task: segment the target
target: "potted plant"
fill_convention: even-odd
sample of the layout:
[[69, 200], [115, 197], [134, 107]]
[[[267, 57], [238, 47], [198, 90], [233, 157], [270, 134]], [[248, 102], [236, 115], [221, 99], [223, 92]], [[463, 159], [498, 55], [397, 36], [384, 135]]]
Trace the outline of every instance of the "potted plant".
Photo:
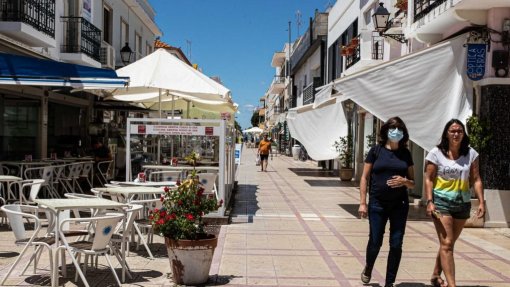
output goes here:
[[[149, 217], [156, 233], [164, 236], [170, 262], [174, 283], [178, 284], [193, 285], [201, 284], [207, 281], [214, 251], [217, 244], [217, 237], [205, 231], [203, 217], [210, 212], [217, 210], [223, 204], [222, 199], [218, 202], [214, 194], [204, 194], [204, 188], [200, 182], [199, 175], [194, 168], [191, 174], [181, 182], [177, 181], [177, 188], [171, 189], [165, 186], [161, 199], [163, 208], [151, 210]], [[194, 167], [201, 157], [195, 151], [185, 158]]]
[[[474, 148], [476, 151], [482, 155], [485, 151], [489, 143], [492, 136], [491, 133], [490, 125], [485, 121], [476, 116], [471, 116], [467, 119], [466, 124], [467, 133], [469, 136], [470, 142], [470, 146]], [[465, 227], [484, 227], [484, 218], [479, 218], [476, 216], [476, 212], [479, 206], [479, 202], [476, 198], [474, 191], [471, 188], [471, 207], [470, 218], [466, 222]], [[480, 164], [483, 165], [482, 158], [480, 155]]]
[[340, 179], [343, 181], [351, 181], [353, 176], [353, 170], [352, 166], [353, 158], [353, 152], [352, 135], [348, 134], [350, 135], [344, 136], [339, 138], [339, 140], [334, 142], [333, 146], [336, 150], [339, 156], [340, 166], [339, 172], [340, 174]]
[[347, 52], [347, 48], [346, 46], [342, 46], [341, 51], [341, 56], [348, 56]]
[[352, 39], [351, 42], [351, 46], [355, 47], [359, 45], [359, 39], [360, 38], [356, 37]]

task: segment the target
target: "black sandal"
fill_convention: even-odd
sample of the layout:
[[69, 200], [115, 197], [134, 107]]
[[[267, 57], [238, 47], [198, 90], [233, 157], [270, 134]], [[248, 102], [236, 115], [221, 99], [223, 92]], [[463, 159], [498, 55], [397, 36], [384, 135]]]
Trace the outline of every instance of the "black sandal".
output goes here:
[[441, 277], [433, 277], [435, 278], [431, 278], [431, 285], [434, 287], [443, 287], [444, 281]]

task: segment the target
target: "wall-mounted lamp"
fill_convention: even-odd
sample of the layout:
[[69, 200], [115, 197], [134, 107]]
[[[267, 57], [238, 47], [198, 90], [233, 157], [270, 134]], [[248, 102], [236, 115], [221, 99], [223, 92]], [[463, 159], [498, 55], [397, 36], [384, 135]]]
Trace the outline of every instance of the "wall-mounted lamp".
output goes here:
[[380, 36], [384, 37], [388, 37], [393, 39], [401, 43], [407, 43], [407, 39], [404, 36], [404, 34], [384, 34], [391, 26], [392, 20], [389, 20], [390, 12], [384, 7], [384, 3], [379, 3], [379, 7], [376, 10], [372, 17], [374, 25], [376, 31], [378, 31]]
[[134, 53], [133, 52], [129, 46], [128, 42], [126, 42], [124, 47], [120, 50], [121, 60], [125, 66], [131, 62], [131, 57]]

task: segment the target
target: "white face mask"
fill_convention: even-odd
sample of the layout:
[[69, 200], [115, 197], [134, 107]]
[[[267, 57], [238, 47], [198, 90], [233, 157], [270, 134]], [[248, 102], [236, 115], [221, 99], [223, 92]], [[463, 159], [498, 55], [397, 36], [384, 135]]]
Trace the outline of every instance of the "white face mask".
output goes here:
[[403, 131], [397, 128], [393, 128], [395, 129], [389, 129], [388, 132], [388, 139], [393, 142], [399, 142], [404, 136], [404, 135]]

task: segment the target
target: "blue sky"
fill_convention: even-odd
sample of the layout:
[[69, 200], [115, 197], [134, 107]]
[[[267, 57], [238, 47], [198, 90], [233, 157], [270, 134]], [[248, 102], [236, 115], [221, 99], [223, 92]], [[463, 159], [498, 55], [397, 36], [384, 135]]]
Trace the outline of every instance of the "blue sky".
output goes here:
[[271, 64], [271, 60], [274, 52], [282, 50], [284, 45], [288, 40], [288, 22], [292, 21], [292, 42], [297, 38], [297, 10], [301, 15], [301, 25], [299, 29], [300, 36], [309, 25], [309, 18], [313, 16], [315, 10], [324, 11], [330, 5], [334, 4], [335, 0], [149, 0], [156, 12], [156, 22], [163, 33], [161, 40], [173, 46], [180, 47], [187, 56], [189, 52], [188, 40], [191, 42], [191, 53], [190, 62], [198, 64], [204, 73], [209, 76], [219, 76], [225, 86], [231, 90], [235, 102], [239, 104], [239, 112], [237, 119], [243, 129], [251, 127], [250, 119], [254, 108], [259, 105], [259, 99], [263, 96], [272, 80], [275, 71]]

